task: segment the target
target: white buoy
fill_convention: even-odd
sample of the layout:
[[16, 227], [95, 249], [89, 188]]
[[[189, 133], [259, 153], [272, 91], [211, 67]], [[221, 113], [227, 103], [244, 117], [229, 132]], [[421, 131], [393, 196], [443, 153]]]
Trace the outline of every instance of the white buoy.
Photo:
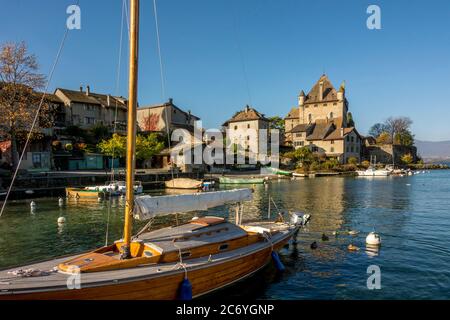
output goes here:
[[64, 224], [66, 222], [66, 218], [64, 217], [59, 217], [57, 220], [58, 224]]
[[58, 203], [61, 208], [64, 204], [64, 201], [62, 197], [59, 197], [58, 202]]
[[30, 206], [31, 209], [35, 209], [36, 207], [36, 203], [33, 201], [31, 201]]
[[381, 245], [381, 238], [378, 234], [374, 232], [370, 232], [366, 238], [366, 244], [374, 246], [378, 246]]

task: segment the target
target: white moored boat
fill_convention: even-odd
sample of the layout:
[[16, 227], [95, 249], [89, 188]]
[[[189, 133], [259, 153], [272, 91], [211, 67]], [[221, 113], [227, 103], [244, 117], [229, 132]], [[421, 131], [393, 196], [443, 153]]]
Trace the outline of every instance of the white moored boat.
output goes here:
[[368, 169], [364, 170], [357, 171], [358, 176], [389, 176], [391, 172], [389, 170], [383, 169], [376, 169], [373, 167], [369, 167]]

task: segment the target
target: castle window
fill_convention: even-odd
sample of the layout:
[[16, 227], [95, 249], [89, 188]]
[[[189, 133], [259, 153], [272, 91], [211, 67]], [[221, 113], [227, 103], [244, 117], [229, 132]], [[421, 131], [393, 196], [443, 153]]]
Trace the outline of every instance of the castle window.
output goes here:
[[328, 104], [323, 104], [324, 107], [328, 106], [326, 105]]
[[315, 104], [314, 107], [318, 107], [318, 104]]
[[234, 130], [237, 130], [238, 128], [238, 126], [234, 126]]
[[250, 124], [247, 124], [247, 128], [250, 128]]
[[334, 147], [331, 147], [330, 150], [331, 153], [334, 153]]
[[333, 111], [332, 113], [331, 111], [329, 116], [331, 120], [332, 118], [333, 120], [334, 116]]
[[332, 141], [329, 143], [334, 144], [334, 140], [330, 140]]
[[312, 114], [309, 114], [308, 117], [309, 124], [310, 123], [312, 122]]

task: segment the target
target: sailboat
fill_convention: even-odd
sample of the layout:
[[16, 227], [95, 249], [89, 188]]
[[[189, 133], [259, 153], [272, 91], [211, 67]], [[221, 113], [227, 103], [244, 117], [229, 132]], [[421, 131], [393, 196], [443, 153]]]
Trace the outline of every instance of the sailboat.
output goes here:
[[[0, 300], [7, 299], [189, 299], [210, 293], [252, 275], [273, 260], [280, 271], [283, 267], [277, 252], [294, 237], [305, 220], [299, 213], [289, 213], [288, 218], [280, 214], [276, 221], [269, 220], [243, 224], [243, 202], [252, 199], [252, 190], [246, 189], [156, 197], [146, 196], [135, 196], [133, 192], [135, 161], [138, 54], [139, 0], [130, 0], [130, 57], [129, 100], [127, 138], [126, 205], [123, 237], [112, 244], [87, 252], [0, 271]], [[149, 221], [148, 225], [157, 217], [203, 210], [226, 204], [236, 204], [234, 224], [220, 217], [207, 216], [195, 218], [181, 225], [148, 231], [148, 226], [132, 237], [132, 218]]]

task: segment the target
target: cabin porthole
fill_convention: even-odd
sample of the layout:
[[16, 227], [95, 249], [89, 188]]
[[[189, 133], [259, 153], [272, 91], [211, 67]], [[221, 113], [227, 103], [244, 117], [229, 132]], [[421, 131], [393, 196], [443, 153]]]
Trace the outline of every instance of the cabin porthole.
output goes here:
[[229, 247], [229, 245], [227, 244], [221, 244], [219, 247], [219, 251], [223, 251], [228, 249]]
[[147, 257], [152, 257], [153, 255], [154, 254], [150, 251], [146, 250], [144, 252], [144, 256]]
[[186, 258], [190, 256], [191, 256], [191, 252], [187, 251], [188, 252], [182, 252], [181, 255], [182, 258]]

